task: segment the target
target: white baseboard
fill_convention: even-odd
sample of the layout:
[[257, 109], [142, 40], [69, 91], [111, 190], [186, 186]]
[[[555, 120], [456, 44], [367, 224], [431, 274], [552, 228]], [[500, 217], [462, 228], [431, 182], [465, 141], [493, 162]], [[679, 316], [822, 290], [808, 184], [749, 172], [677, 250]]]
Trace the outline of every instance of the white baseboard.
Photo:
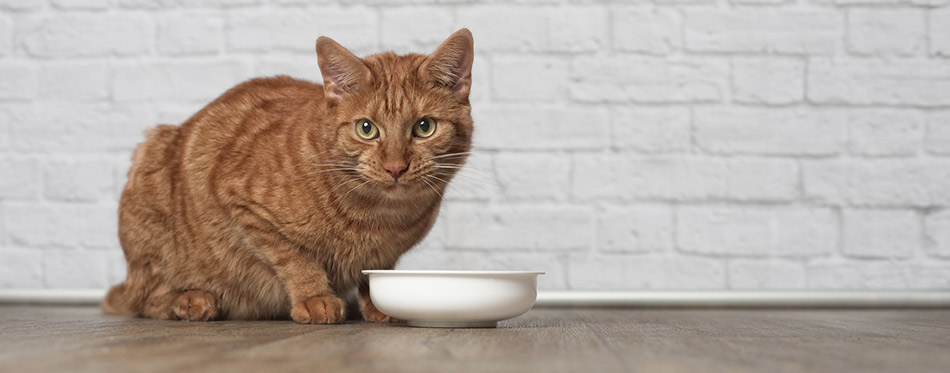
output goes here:
[[539, 292], [537, 306], [558, 307], [707, 307], [818, 308], [902, 308], [950, 308], [950, 291], [806, 291], [791, 290], [787, 291], [553, 291]]
[[[678, 308], [715, 307], [827, 308], [841, 307], [846, 308], [950, 308], [950, 291], [926, 291], [909, 290], [905, 291], [539, 291], [536, 307], [663, 307]], [[94, 305], [99, 303], [105, 294], [105, 290], [99, 289], [0, 289], [0, 304], [57, 304]]]

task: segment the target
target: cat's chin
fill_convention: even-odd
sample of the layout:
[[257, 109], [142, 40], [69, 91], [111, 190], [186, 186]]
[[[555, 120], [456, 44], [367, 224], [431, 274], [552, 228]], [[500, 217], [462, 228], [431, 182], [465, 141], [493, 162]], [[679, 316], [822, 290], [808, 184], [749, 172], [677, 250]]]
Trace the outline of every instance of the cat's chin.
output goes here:
[[398, 182], [390, 182], [386, 183], [380, 183], [379, 188], [387, 198], [394, 199], [408, 199], [418, 197], [418, 193], [423, 193], [427, 190], [416, 183]]

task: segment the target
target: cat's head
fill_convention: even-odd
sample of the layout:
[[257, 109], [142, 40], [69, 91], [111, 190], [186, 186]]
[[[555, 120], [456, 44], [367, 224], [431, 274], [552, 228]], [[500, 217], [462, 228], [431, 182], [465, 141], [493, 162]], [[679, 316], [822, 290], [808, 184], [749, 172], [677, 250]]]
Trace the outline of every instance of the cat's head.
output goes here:
[[468, 29], [461, 29], [453, 34], [430, 55], [382, 53], [359, 58], [331, 39], [324, 37], [318, 39], [316, 45], [319, 66], [324, 80], [324, 91], [327, 110], [332, 159], [325, 163], [326, 168], [338, 168], [350, 176], [352, 187], [377, 192], [381, 191], [392, 197], [406, 197], [419, 193], [440, 195], [445, 186], [464, 163], [470, 148], [473, 127], [468, 96], [472, 82], [473, 38]]

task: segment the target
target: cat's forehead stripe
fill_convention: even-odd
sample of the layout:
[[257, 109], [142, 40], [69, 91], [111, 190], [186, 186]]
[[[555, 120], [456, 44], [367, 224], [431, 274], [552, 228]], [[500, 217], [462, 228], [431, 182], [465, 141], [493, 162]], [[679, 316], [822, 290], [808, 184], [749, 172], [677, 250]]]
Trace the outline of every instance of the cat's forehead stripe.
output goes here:
[[386, 53], [368, 57], [374, 71], [374, 76], [377, 80], [376, 84], [377, 90], [381, 90], [383, 94], [378, 96], [382, 99], [375, 103], [376, 114], [384, 116], [391, 120], [399, 120], [399, 117], [411, 115], [405, 111], [411, 108], [412, 87], [414, 82], [411, 80], [417, 78], [414, 74], [421, 60], [418, 55], [412, 55], [398, 56], [392, 53]]

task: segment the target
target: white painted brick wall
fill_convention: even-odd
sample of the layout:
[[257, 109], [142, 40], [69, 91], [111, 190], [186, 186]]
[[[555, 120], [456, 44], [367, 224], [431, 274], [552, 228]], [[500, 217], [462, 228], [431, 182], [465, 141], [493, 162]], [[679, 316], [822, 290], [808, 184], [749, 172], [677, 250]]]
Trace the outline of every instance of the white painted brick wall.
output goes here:
[[316, 36], [329, 35], [361, 55], [378, 51], [429, 52], [458, 27], [470, 27], [477, 41], [472, 98], [476, 152], [448, 192], [442, 216], [430, 236], [402, 260], [401, 268], [534, 269], [549, 272], [540, 281], [541, 289], [865, 289], [950, 288], [950, 0], [817, 0], [497, 1], [373, 0], [0, 0], [0, 288], [104, 287], [122, 279], [125, 265], [116, 237], [116, 206], [134, 147], [145, 129], [159, 123], [179, 123], [226, 89], [252, 76], [283, 74], [320, 81], [313, 49]]

